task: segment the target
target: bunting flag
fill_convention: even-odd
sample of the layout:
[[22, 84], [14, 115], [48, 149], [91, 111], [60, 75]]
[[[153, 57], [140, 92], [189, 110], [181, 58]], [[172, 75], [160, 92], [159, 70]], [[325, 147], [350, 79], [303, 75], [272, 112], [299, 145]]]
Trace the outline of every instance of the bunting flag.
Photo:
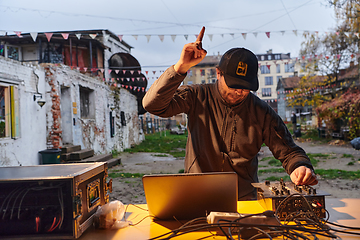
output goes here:
[[127, 70], [123, 70], [123, 74], [125, 75], [126, 71]]
[[148, 44], [149, 43], [151, 36], [152, 35], [145, 35], [147, 39]]
[[89, 34], [89, 36], [93, 39], [95, 39], [97, 36], [97, 34]]
[[253, 33], [253, 34], [255, 37], [256, 38], [258, 33], [256, 32]]
[[85, 67], [83, 68], [86, 73], [88, 68], [86, 67]]
[[79, 33], [77, 34], [75, 34], [78, 39], [80, 40], [81, 36], [81, 34]]
[[247, 33], [242, 33], [242, 35], [244, 39], [245, 41], [246, 39]]
[[45, 33], [46, 37], [48, 41], [49, 43], [51, 39], [51, 38], [53, 34], [54, 33]]
[[230, 37], [231, 35], [234, 39], [234, 33], [230, 33]]
[[130, 72], [132, 76], [133, 75], [134, 71], [135, 70], [131, 70]]
[[118, 35], [119, 41], [121, 42], [123, 38], [123, 35]]
[[175, 42], [176, 36], [177, 35], [171, 35], [171, 38], [173, 42]]
[[213, 34], [208, 34], [209, 39], [211, 42], [213, 38]]
[[162, 43], [164, 39], [164, 35], [159, 35], [160, 40]]
[[62, 37], [66, 40], [68, 39], [69, 35], [69, 33], [61, 33]]
[[120, 73], [119, 72], [119, 70], [115, 70], [116, 74]]
[[188, 35], [184, 35], [185, 39], [188, 40]]
[[22, 38], [21, 33], [21, 31], [14, 31], [15, 34], [20, 38]]
[[38, 34], [37, 32], [31, 32], [30, 34], [34, 42], [36, 42], [36, 41]]
[[138, 35], [132, 35], [135, 39], [136, 41], [138, 39]]
[[267, 37], [270, 38], [270, 32], [265, 32]]
[[296, 37], [297, 35], [297, 30], [293, 30], [293, 32], [295, 35]]
[[286, 31], [281, 31], [282, 36], [284, 36], [285, 32]]

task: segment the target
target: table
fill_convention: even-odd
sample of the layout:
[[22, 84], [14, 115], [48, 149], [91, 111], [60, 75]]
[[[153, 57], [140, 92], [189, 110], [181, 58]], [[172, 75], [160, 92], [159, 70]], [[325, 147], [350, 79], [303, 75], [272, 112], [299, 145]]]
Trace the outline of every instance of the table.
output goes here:
[[[78, 240], [139, 240], [152, 238], [168, 232], [172, 229], [176, 229], [182, 225], [181, 223], [174, 221], [161, 221], [155, 222], [149, 217], [145, 218], [148, 214], [148, 212], [136, 207], [136, 206], [147, 209], [147, 204], [143, 204], [139, 205], [128, 205], [126, 218], [134, 224], [140, 221], [142, 221], [138, 225], [125, 228], [124, 229], [114, 230], [88, 229]], [[334, 222], [338, 224], [355, 227], [360, 227], [360, 199], [348, 199], [326, 198], [326, 209], [330, 212], [330, 217], [329, 221]], [[264, 211], [263, 207], [256, 201], [242, 201], [238, 203], [238, 212], [246, 214], [255, 213], [260, 213]], [[213, 235], [216, 232], [210, 232], [206, 230], [187, 234], [174, 238], [175, 239], [226, 239], [225, 236]], [[360, 236], [349, 235], [345, 234], [336, 234], [343, 239], [359, 239]], [[324, 237], [322, 239], [329, 239]]]

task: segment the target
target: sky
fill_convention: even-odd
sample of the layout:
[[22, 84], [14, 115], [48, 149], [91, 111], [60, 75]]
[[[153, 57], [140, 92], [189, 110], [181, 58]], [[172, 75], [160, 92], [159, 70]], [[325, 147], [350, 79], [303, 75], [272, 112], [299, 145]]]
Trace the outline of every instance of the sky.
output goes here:
[[[321, 35], [333, 31], [336, 25], [333, 9], [327, 5], [327, 0], [191, 0], [132, 0], [128, 1], [104, 0], [100, 1], [90, 0], [63, 0], [59, 1], [37, 0], [0, 0], [0, 31], [5, 31], [13, 35], [13, 31], [30, 32], [72, 31], [77, 30], [107, 29], [117, 35], [123, 35], [123, 40], [133, 47], [131, 53], [140, 63], [143, 72], [147, 70], [151, 72], [156, 71], [155, 76], [149, 76], [149, 86], [159, 74], [178, 60], [184, 44], [194, 41], [202, 26], [206, 28], [203, 44], [209, 55], [222, 54], [232, 47], [245, 47], [257, 54], [263, 54], [270, 49], [275, 53], [291, 53], [291, 57], [298, 57], [304, 31], [317, 32]], [[163, 35], [163, 40], [159, 38]]]

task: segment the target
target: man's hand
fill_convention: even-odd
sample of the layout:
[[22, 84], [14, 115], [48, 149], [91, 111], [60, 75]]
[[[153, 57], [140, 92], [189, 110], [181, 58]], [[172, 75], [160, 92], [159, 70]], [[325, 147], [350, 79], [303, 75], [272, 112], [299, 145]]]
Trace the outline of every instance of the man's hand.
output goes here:
[[175, 71], [181, 74], [185, 74], [191, 67], [196, 65], [203, 60], [207, 53], [202, 47], [202, 40], [204, 35], [205, 29], [205, 27], [203, 27], [200, 32], [198, 36], [196, 41], [192, 43], [189, 43], [184, 46], [179, 60], [174, 66]]
[[319, 182], [318, 181], [315, 174], [311, 169], [304, 166], [300, 166], [294, 170], [290, 175], [291, 180], [294, 184], [299, 185], [315, 185]]

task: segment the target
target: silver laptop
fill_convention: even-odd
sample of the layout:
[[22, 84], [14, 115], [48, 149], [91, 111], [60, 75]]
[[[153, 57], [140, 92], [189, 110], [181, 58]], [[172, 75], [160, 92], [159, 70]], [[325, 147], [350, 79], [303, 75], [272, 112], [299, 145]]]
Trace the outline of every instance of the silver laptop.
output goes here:
[[142, 180], [149, 212], [153, 216], [158, 219], [166, 220], [173, 219], [191, 219], [199, 217], [206, 217], [211, 211], [224, 212], [237, 212], [238, 186], [237, 174], [233, 172], [213, 172], [211, 173], [168, 174], [154, 175], [145, 175]]

